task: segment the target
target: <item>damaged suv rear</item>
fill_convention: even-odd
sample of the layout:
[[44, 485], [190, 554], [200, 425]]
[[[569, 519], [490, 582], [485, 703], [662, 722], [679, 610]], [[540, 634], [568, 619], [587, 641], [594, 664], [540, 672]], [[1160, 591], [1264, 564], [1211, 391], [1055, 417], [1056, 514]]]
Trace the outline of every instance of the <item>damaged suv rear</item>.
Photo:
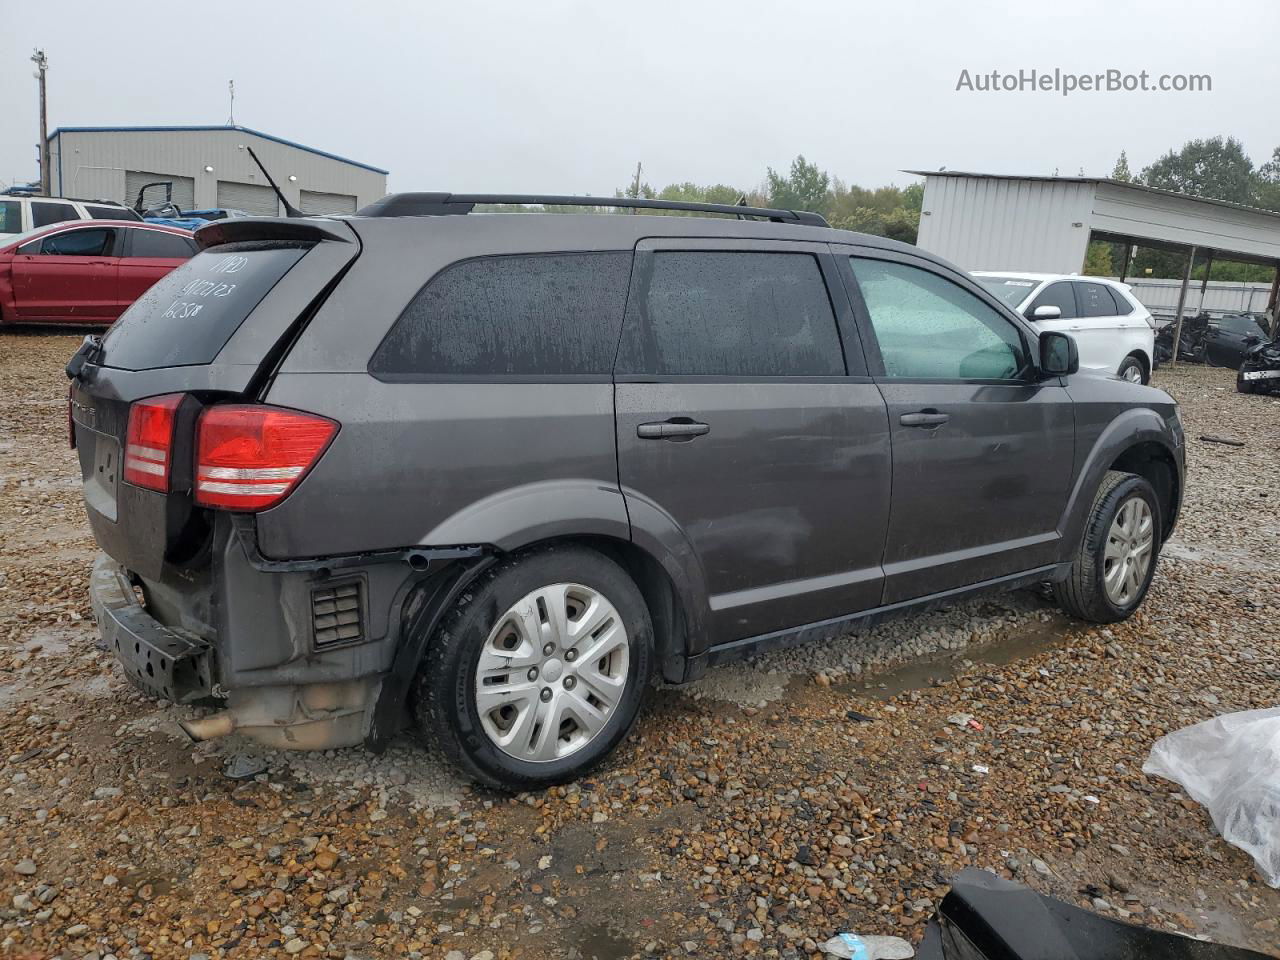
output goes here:
[[837, 638], [853, 625], [983, 591], [1051, 582], [1064, 609], [1095, 623], [1125, 619], [1142, 603], [1181, 502], [1184, 450], [1176, 403], [1159, 389], [1083, 374], [1070, 336], [1037, 329], [952, 266], [907, 244], [830, 229], [813, 213], [619, 199], [613, 205], [674, 207], [721, 217], [473, 214], [475, 205], [512, 199], [412, 193], [387, 198], [355, 217], [216, 221], [196, 234], [203, 251], [150, 290], [101, 341], [89, 339], [69, 364], [70, 406], [90, 525], [102, 551], [90, 590], [103, 639], [137, 685], [157, 697], [219, 708], [183, 723], [196, 739], [238, 732], [280, 748], [381, 747], [410, 720], [477, 780], [515, 790], [565, 781], [597, 764], [628, 732], [653, 675], [675, 683], [696, 679], [710, 666], [787, 643]]

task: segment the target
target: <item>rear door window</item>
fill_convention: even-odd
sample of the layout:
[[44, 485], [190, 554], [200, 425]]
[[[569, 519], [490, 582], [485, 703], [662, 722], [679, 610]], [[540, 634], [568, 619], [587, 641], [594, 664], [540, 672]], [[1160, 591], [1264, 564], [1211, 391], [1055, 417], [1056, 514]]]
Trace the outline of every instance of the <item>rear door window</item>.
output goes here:
[[126, 208], [104, 205], [85, 204], [85, 210], [92, 219], [125, 220], [140, 220], [135, 212]]
[[77, 212], [71, 204], [47, 201], [32, 200], [30, 204], [33, 227], [47, 226], [56, 223], [79, 219]]
[[817, 259], [809, 253], [689, 251], [660, 251], [641, 255], [640, 279], [628, 315], [618, 373], [674, 376], [771, 377], [844, 376], [845, 366], [833, 309]]
[[422, 288], [398, 318], [370, 360], [370, 372], [388, 379], [414, 379], [448, 377], [598, 377], [611, 375], [626, 298], [632, 258], [631, 252], [605, 252], [491, 256], [450, 265]]
[[1080, 303], [1081, 315], [1086, 318], [1110, 316], [1116, 316], [1116, 306], [1109, 290], [1101, 284], [1086, 282], [1076, 282], [1077, 292]]
[[136, 258], [184, 259], [194, 255], [194, 241], [182, 236], [157, 230], [139, 229], [126, 229], [131, 236], [131, 245], [127, 257]]
[[1026, 311], [1026, 317], [1034, 319], [1035, 310], [1042, 306], [1056, 306], [1061, 310], [1060, 319], [1069, 319], [1078, 317], [1076, 302], [1071, 283], [1066, 281], [1059, 281], [1051, 284], [1042, 291]]
[[249, 243], [215, 248], [197, 255], [159, 280], [118, 319], [103, 340], [102, 365], [134, 370], [210, 363], [269, 290], [311, 249], [309, 244]]

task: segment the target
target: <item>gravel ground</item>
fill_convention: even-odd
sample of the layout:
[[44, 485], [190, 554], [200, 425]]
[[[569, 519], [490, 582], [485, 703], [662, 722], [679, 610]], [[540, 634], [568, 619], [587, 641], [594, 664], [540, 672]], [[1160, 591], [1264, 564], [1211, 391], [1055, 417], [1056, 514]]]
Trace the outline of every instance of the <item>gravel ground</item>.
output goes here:
[[[543, 794], [506, 798], [461, 783], [430, 748], [405, 738], [379, 758], [357, 750], [310, 754], [259, 753], [231, 739], [193, 747], [176, 730], [178, 710], [141, 698], [94, 648], [85, 586], [94, 548], [80, 507], [76, 463], [66, 444], [63, 366], [77, 335], [0, 336], [0, 868], [0, 957], [416, 957], [481, 960], [509, 957], [816, 956], [816, 945], [840, 930], [918, 937], [955, 871], [966, 865], [994, 869], [1064, 899], [1137, 922], [1273, 952], [1280, 946], [1280, 893], [1264, 886], [1245, 856], [1218, 839], [1206, 814], [1174, 786], [1139, 772], [1152, 742], [1165, 732], [1227, 711], [1274, 705], [1280, 700], [1276, 539], [1280, 531], [1280, 401], [1236, 395], [1230, 371], [1183, 367], [1156, 376], [1181, 402], [1192, 449], [1186, 511], [1143, 610], [1126, 624], [1092, 629], [1066, 620], [1034, 592], [989, 598], [883, 625], [825, 646], [786, 650], [713, 672], [693, 687], [656, 689], [634, 733], [596, 777]], [[1240, 448], [1197, 441], [1208, 433], [1244, 439]]]

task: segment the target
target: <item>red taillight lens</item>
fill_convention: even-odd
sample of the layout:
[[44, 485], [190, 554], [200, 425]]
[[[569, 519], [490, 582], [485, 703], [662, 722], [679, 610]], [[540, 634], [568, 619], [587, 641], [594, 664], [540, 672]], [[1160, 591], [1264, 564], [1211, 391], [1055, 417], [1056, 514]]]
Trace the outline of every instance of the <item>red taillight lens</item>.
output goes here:
[[168, 491], [172, 455], [174, 424], [177, 409], [183, 398], [183, 394], [170, 394], [135, 402], [130, 409], [124, 457], [124, 480], [134, 485], [162, 492]]
[[323, 417], [262, 405], [224, 405], [207, 408], [200, 416], [197, 427], [197, 454], [195, 499], [200, 505], [237, 510], [262, 510], [280, 503], [318, 460], [338, 431], [338, 424]]

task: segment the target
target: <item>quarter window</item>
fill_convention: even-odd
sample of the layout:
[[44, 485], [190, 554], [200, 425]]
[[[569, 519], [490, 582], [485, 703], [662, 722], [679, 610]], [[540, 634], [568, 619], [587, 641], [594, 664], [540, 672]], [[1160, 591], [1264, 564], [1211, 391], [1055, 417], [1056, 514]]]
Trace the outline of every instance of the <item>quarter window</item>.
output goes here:
[[640, 256], [638, 294], [630, 308], [618, 368], [620, 373], [748, 377], [842, 376], [846, 371], [833, 310], [818, 262], [813, 255], [796, 253], [661, 251]]
[[30, 205], [33, 227], [41, 227], [56, 223], [79, 219], [77, 212], [71, 204], [46, 201], [37, 201], [33, 200]]
[[1057, 306], [1060, 311], [1060, 319], [1071, 319], [1077, 317], [1077, 308], [1071, 283], [1064, 281], [1060, 281], [1051, 284], [1042, 291], [1025, 313], [1027, 317], [1034, 319], [1035, 310], [1041, 306]]
[[1006, 380], [1020, 378], [1029, 366], [1023, 337], [1013, 324], [972, 293], [930, 271], [900, 263], [855, 257], [850, 259], [879, 347], [887, 378]]
[[392, 376], [608, 376], [612, 369], [625, 304], [632, 257], [630, 252], [500, 256], [464, 261], [445, 269], [427, 284], [406, 307], [376, 351], [370, 363], [370, 372]]
[[47, 237], [41, 242], [40, 253], [46, 255], [75, 256], [87, 257], [108, 255], [114, 231], [107, 229], [69, 230]]

